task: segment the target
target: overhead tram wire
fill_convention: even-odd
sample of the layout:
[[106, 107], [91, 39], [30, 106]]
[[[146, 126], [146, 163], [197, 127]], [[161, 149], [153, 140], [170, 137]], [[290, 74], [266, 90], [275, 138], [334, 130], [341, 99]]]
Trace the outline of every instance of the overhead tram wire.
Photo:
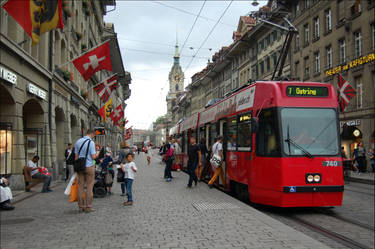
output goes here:
[[224, 11], [221, 15], [219, 19], [217, 20], [215, 24], [206, 37], [199, 48], [193, 56], [188, 64], [184, 71], [185, 73], [190, 66], [192, 62], [196, 57], [196, 56], [200, 50], [204, 45], [217, 26], [233, 2], [235, 0], [231, 0], [230, 2]]
[[184, 42], [182, 48], [181, 46], [180, 55], [181, 55], [184, 48], [192, 32], [193, 28], [194, 28], [201, 13], [205, 5], [206, 1], [207, 0], [204, 0], [204, 1], [196, 17], [192, 26], [191, 27], [187, 37], [186, 38]]
[[[169, 56], [173, 56], [174, 54], [160, 52], [145, 50], [129, 48], [122, 47], [120, 46], [121, 49], [137, 52], [147, 53], [154, 54], [164, 55]], [[199, 59], [203, 59], [207, 60], [209, 58], [205, 57], [196, 57]], [[194, 57], [194, 55], [184, 55], [186, 56], [181, 56], [184, 57]]]
[[[216, 22], [216, 20], [208, 17], [197, 15], [194, 13], [178, 8], [161, 2], [157, 1], [152, 1], [150, 2], [154, 3], [170, 8], [181, 12], [187, 14], [199, 17], [200, 18], [204, 19], [208, 21]], [[236, 28], [236, 26], [229, 24], [221, 22], [219, 23], [228, 26], [232, 28]]]

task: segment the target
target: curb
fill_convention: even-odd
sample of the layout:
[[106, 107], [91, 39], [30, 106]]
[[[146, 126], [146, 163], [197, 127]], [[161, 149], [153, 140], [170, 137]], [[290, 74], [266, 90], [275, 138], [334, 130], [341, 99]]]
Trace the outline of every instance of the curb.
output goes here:
[[364, 179], [360, 178], [348, 177], [348, 181], [351, 182], [355, 182], [367, 184], [371, 185], [375, 185], [375, 181], [374, 179], [370, 180], [372, 179]]

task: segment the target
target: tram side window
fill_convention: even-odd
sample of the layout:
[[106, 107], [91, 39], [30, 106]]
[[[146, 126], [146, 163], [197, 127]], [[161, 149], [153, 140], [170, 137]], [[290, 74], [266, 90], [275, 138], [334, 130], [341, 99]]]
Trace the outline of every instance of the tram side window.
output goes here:
[[244, 114], [246, 115], [242, 115], [239, 117], [238, 132], [238, 150], [241, 151], [251, 151], [251, 125], [250, 121], [251, 119], [251, 115], [249, 114]]
[[278, 130], [277, 117], [277, 113], [275, 109], [265, 110], [261, 112], [258, 123], [259, 128], [257, 133], [256, 144], [256, 149], [257, 155], [264, 156], [280, 156], [280, 147]]
[[227, 149], [229, 151], [236, 151], [237, 147], [237, 117], [234, 117], [228, 120], [228, 127], [227, 138], [228, 136]]

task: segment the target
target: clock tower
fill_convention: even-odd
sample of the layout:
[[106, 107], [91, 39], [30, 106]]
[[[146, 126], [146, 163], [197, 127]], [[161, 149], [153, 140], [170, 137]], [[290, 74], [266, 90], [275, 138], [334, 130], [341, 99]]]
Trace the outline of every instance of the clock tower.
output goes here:
[[180, 57], [179, 50], [178, 41], [176, 41], [175, 51], [174, 58], [174, 63], [169, 74], [169, 91], [166, 99], [167, 101], [167, 114], [171, 121], [172, 119], [173, 121], [172, 114], [172, 109], [175, 102], [174, 100], [175, 100], [177, 96], [180, 92], [184, 91], [184, 74], [180, 65]]

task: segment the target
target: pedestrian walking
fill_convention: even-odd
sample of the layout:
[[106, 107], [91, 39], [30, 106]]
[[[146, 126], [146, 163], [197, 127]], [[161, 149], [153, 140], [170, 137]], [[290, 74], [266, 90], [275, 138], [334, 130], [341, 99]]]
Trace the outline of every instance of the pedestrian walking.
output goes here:
[[201, 165], [201, 153], [200, 148], [198, 144], [196, 144], [196, 140], [193, 136], [190, 139], [190, 144], [188, 150], [188, 163], [187, 168], [189, 176], [189, 179], [187, 187], [191, 189], [193, 181], [194, 181], [195, 185], [197, 185], [198, 179], [196, 174], [196, 170], [197, 164], [199, 168]]
[[125, 174], [125, 182], [127, 186], [127, 192], [128, 198], [127, 202], [123, 202], [125, 206], [129, 206], [133, 204], [133, 201], [132, 188], [135, 176], [136, 171], [137, 173], [137, 168], [135, 163], [133, 161], [133, 155], [134, 154], [130, 153], [126, 155], [127, 163], [122, 166], [124, 174]]
[[219, 159], [219, 163], [216, 165], [214, 165], [211, 163], [216, 169], [214, 174], [210, 180], [208, 184], [208, 185], [211, 189], [213, 186], [213, 184], [219, 175], [220, 175], [222, 181], [224, 185], [225, 184], [224, 179], [224, 173], [222, 168], [223, 156], [222, 137], [218, 137], [217, 140], [217, 141], [212, 147], [212, 157], [214, 157], [215, 156], [218, 161]]
[[363, 145], [363, 143], [362, 141], [358, 143], [357, 147], [354, 151], [354, 157], [357, 163], [358, 163], [358, 167], [360, 172], [366, 172], [367, 170], [366, 154], [366, 150]]
[[369, 153], [370, 162], [372, 170], [372, 172], [374, 172], [375, 174], [375, 156], [374, 149], [370, 148], [369, 152], [368, 155]]
[[71, 143], [68, 143], [68, 146], [66, 150], [65, 151], [65, 168], [66, 174], [65, 181], [67, 181], [70, 177], [70, 173], [73, 173], [73, 167], [75, 155], [74, 150]]
[[[86, 168], [83, 171], [77, 172], [78, 176], [78, 200], [79, 212], [81, 213], [85, 211], [88, 213], [95, 211], [92, 207], [93, 193], [93, 189], [95, 173], [95, 165], [94, 161], [99, 155], [100, 151], [96, 151], [95, 146], [93, 139], [95, 135], [95, 131], [92, 129], [87, 129], [87, 135], [77, 140], [75, 144], [75, 160], [78, 160], [80, 158], [86, 158], [85, 163]], [[84, 188], [86, 184], [86, 199], [84, 193]], [[86, 200], [86, 205], [84, 204]]]
[[31, 177], [37, 179], [42, 179], [44, 180], [44, 184], [41, 192], [43, 193], [52, 192], [52, 191], [50, 188], [51, 177], [49, 173], [43, 169], [45, 168], [37, 165], [37, 164], [39, 160], [40, 159], [38, 155], [36, 155], [31, 159], [33, 160], [29, 160], [27, 164], [28, 168], [29, 168]]
[[201, 164], [197, 166], [196, 173], [199, 182], [202, 178], [202, 172], [203, 172], [206, 165], [207, 156], [208, 150], [206, 145], [206, 141], [205, 138], [201, 138], [199, 145], [200, 150], [201, 154], [201, 161], [200, 159]]
[[173, 160], [174, 160], [173, 155], [174, 151], [170, 144], [168, 142], [166, 145], [166, 151], [164, 156], [165, 160], [165, 165], [166, 163], [165, 170], [165, 175], [164, 173], [167, 182], [170, 182], [172, 179], [173, 178], [171, 173]]
[[[118, 165], [127, 163], [126, 155], [130, 154], [128, 153], [134, 154], [133, 150], [131, 149], [126, 141], [123, 141], [120, 145], [120, 150], [119, 152], [117, 161], [113, 162], [113, 164], [117, 164]], [[125, 182], [121, 182], [121, 189], [122, 193], [121, 196], [125, 196], [126, 194], [126, 182], [124, 181]]]
[[152, 143], [150, 142], [148, 146], [147, 153], [148, 154], [147, 157], [147, 164], [150, 165], [151, 159], [152, 155], [153, 157], [152, 148]]

